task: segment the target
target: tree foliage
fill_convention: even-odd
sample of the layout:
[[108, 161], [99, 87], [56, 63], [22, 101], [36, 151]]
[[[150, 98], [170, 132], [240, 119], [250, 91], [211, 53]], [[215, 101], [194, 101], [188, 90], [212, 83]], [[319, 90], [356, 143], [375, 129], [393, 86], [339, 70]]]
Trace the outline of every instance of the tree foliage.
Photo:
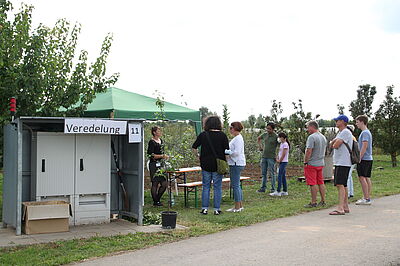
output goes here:
[[382, 148], [383, 151], [391, 155], [392, 164], [393, 168], [397, 166], [397, 156], [400, 151], [400, 102], [399, 98], [393, 96], [394, 92], [394, 86], [388, 86], [386, 95], [384, 100], [375, 114], [374, 129], [374, 141], [378, 147]]
[[201, 119], [202, 122], [203, 120], [203, 119], [207, 117], [212, 115], [216, 115], [216, 113], [209, 110], [207, 107], [203, 106], [199, 108]]
[[372, 104], [374, 100], [374, 97], [377, 91], [376, 92], [376, 87], [369, 84], [363, 84], [365, 85], [360, 85], [358, 90], [357, 91], [357, 99], [352, 101], [349, 106], [349, 110], [354, 120], [355, 120], [357, 116], [362, 115], [366, 115], [371, 118], [372, 112]]
[[[112, 39], [112, 35], [108, 34], [105, 38], [100, 49], [100, 54], [93, 63], [88, 63], [88, 53], [85, 49], [77, 52], [78, 37], [82, 27], [78, 24], [72, 25], [65, 19], [58, 20], [54, 27], [48, 27], [42, 24], [34, 29], [32, 25], [32, 15], [33, 7], [22, 4], [21, 9], [13, 15], [13, 7], [9, 1], [0, 1], [0, 95], [1, 99], [8, 99], [14, 95], [17, 99], [18, 107], [17, 111], [19, 116], [26, 115], [49, 116], [80, 115], [94, 98], [96, 93], [104, 91], [118, 80], [119, 74], [114, 74], [108, 77], [106, 75], [106, 64], [110, 51]], [[8, 115], [7, 101], [0, 101], [0, 119], [5, 120]]]
[[223, 104], [223, 117], [222, 115], [223, 121], [223, 128], [226, 134], [227, 132], [228, 134], [229, 123], [230, 117], [230, 113], [228, 109], [228, 106], [225, 104]]

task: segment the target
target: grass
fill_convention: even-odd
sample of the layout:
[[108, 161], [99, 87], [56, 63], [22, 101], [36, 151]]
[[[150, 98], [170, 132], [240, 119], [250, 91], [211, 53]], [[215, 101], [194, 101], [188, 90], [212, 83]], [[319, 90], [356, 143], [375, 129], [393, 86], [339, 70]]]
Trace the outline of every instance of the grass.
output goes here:
[[[273, 198], [265, 194], [254, 193], [259, 188], [260, 179], [248, 182], [244, 189], [244, 203], [245, 211], [241, 213], [225, 213], [219, 216], [209, 215], [205, 216], [198, 214], [199, 210], [192, 208], [184, 208], [182, 192], [174, 201], [178, 203], [172, 209], [179, 212], [178, 223], [190, 227], [184, 231], [174, 231], [162, 233], [140, 233], [132, 235], [108, 237], [95, 237], [88, 239], [75, 240], [10, 248], [0, 249], [0, 264], [15, 265], [35, 264], [44, 265], [56, 265], [69, 263], [95, 257], [99, 257], [122, 251], [135, 250], [166, 243], [177, 241], [191, 237], [195, 237], [230, 229], [306, 212], [312, 210], [304, 209], [303, 205], [309, 202], [310, 195], [306, 185], [293, 179], [288, 181], [289, 196], [282, 198]], [[373, 198], [400, 193], [400, 172], [398, 168], [392, 168], [389, 156], [375, 156], [373, 176]], [[327, 208], [337, 203], [337, 193], [332, 184], [327, 183]], [[229, 190], [224, 190], [222, 205], [223, 210], [231, 207], [234, 203], [229, 197]], [[150, 194], [146, 193], [146, 202], [145, 209], [154, 212], [159, 212], [167, 208], [156, 209], [152, 207]], [[353, 201], [361, 197], [361, 191], [359, 183], [354, 172], [355, 196]], [[191, 197], [190, 206], [194, 206], [193, 193]], [[376, 170], [379, 165], [384, 170]], [[0, 184], [3, 177], [0, 176]]]

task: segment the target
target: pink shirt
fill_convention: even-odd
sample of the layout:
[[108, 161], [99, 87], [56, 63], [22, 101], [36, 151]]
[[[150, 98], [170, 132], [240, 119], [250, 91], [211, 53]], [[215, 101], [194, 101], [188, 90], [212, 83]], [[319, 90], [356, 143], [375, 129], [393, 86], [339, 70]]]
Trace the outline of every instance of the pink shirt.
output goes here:
[[283, 143], [281, 143], [279, 148], [278, 159], [280, 160], [281, 157], [284, 151], [284, 149], [287, 149], [287, 152], [285, 156], [282, 161], [283, 162], [288, 162], [289, 150], [289, 146], [287, 142]]

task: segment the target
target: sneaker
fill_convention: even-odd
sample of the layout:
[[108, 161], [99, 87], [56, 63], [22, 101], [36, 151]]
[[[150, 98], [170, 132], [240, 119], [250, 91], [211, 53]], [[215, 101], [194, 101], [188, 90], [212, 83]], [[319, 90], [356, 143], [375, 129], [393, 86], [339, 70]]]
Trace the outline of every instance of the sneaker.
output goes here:
[[283, 192], [285, 191], [281, 192], [281, 196], [288, 196], [288, 192]]
[[304, 208], [312, 208], [317, 207], [317, 203], [311, 203], [304, 205]]
[[274, 193], [269, 193], [270, 196], [281, 196], [281, 193], [276, 191], [272, 192]]
[[242, 210], [242, 208], [238, 208], [240, 209], [234, 209], [233, 212], [236, 213], [243, 211]]
[[275, 189], [270, 189], [270, 193], [272, 193], [276, 191]]
[[369, 199], [367, 200], [363, 198], [363, 199], [358, 200], [355, 204], [358, 205], [371, 205], [371, 200]]
[[214, 213], [214, 215], [218, 215], [222, 214], [222, 211], [220, 210], [215, 210]]
[[227, 209], [226, 212], [236, 212], [234, 211], [238, 209], [233, 208], [229, 208], [231, 209]]
[[207, 215], [208, 214], [208, 210], [206, 209], [202, 209], [200, 213], [204, 215]]
[[242, 207], [238, 210], [243, 211], [244, 209], [244, 207]]
[[158, 207], [160, 207], [164, 205], [160, 202], [155, 202], [154, 201], [153, 206]]
[[265, 193], [265, 189], [260, 189], [256, 191], [259, 193]]
[[318, 203], [317, 206], [318, 207], [322, 207], [326, 206], [326, 203], [323, 201], [322, 201]]

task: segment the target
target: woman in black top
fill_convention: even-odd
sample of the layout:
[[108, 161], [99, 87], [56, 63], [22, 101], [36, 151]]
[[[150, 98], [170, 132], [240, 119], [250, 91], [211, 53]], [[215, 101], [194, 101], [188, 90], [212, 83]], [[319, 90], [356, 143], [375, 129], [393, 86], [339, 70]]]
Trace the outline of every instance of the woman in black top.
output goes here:
[[[202, 170], [202, 209], [201, 214], [208, 214], [209, 199], [210, 193], [211, 181], [213, 182], [214, 192], [214, 214], [217, 215], [221, 214], [220, 206], [222, 195], [222, 178], [223, 176], [217, 173], [217, 165], [215, 156], [210, 145], [212, 145], [215, 151], [216, 155], [219, 159], [226, 160], [225, 150], [229, 150], [229, 142], [227, 137], [223, 131], [222, 133], [222, 123], [218, 116], [210, 116], [205, 119], [204, 124], [204, 130], [197, 138], [192, 147], [195, 155], [199, 157]], [[201, 146], [201, 153], [199, 156], [197, 148]]]
[[163, 142], [161, 138], [162, 135], [161, 128], [156, 126], [151, 129], [151, 133], [153, 136], [151, 140], [149, 141], [148, 146], [147, 153], [150, 158], [149, 167], [150, 175], [152, 184], [151, 193], [153, 200], [155, 206], [162, 206], [160, 200], [165, 191], [167, 187], [167, 183], [166, 178], [162, 175], [157, 175], [157, 170], [161, 168], [161, 160], [170, 158], [164, 154], [163, 146]]

